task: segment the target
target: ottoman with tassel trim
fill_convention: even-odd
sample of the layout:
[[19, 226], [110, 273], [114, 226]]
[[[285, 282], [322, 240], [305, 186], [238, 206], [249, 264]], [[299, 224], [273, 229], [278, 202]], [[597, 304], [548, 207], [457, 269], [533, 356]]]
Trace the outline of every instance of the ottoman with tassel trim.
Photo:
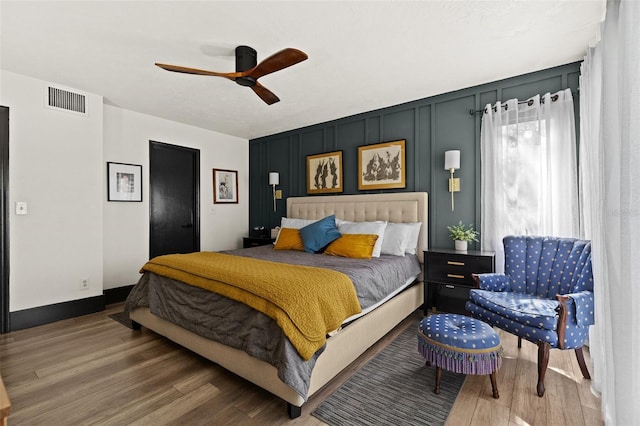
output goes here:
[[436, 381], [434, 393], [439, 394], [440, 390], [441, 368], [457, 373], [479, 375], [489, 375], [494, 398], [499, 398], [496, 380], [496, 372], [501, 364], [503, 351], [498, 333], [491, 326], [477, 319], [462, 315], [454, 314], [434, 314], [425, 318], [420, 322], [418, 334], [418, 349], [426, 361], [427, 366], [434, 364], [436, 368]]

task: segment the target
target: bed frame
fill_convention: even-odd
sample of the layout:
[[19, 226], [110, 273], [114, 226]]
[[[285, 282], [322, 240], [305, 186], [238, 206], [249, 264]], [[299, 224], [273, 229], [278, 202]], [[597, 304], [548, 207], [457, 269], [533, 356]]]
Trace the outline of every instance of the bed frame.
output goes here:
[[[303, 197], [288, 197], [287, 202], [287, 217], [309, 219], [320, 219], [333, 213], [338, 218], [351, 221], [364, 221], [385, 220], [391, 222], [422, 222], [417, 254], [423, 264], [423, 250], [427, 250], [428, 238], [428, 209], [427, 192], [404, 192], [400, 193]], [[308, 398], [315, 393], [423, 303], [423, 279], [420, 275], [418, 282], [328, 339], [325, 350], [318, 358], [311, 377]], [[288, 414], [292, 418], [300, 416], [302, 404], [306, 401], [301, 396], [278, 378], [276, 368], [265, 362], [252, 357], [242, 351], [202, 337], [150, 313], [149, 308], [140, 307], [131, 311], [130, 316], [136, 325], [141, 325], [193, 351], [270, 392], [286, 401]]]

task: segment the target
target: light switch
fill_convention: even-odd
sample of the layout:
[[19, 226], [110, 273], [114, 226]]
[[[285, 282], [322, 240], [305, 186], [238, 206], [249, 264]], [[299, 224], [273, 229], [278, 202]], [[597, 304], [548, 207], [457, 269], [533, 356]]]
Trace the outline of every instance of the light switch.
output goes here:
[[27, 215], [28, 212], [27, 207], [27, 203], [25, 202], [16, 202], [16, 215]]

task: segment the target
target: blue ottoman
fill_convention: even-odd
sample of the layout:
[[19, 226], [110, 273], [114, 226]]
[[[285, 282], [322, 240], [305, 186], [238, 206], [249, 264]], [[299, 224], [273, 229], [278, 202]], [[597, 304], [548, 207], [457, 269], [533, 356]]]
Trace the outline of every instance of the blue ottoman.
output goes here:
[[436, 365], [436, 381], [434, 393], [439, 394], [440, 388], [441, 368], [457, 373], [480, 375], [490, 375], [494, 399], [499, 397], [495, 374], [501, 364], [503, 351], [498, 333], [490, 325], [471, 317], [454, 314], [433, 314], [423, 319], [419, 325], [418, 338], [418, 350], [426, 360], [428, 366], [432, 364]]

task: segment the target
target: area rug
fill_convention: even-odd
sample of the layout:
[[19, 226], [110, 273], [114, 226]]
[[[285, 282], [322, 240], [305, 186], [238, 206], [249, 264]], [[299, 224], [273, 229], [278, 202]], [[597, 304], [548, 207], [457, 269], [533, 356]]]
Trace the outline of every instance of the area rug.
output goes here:
[[108, 315], [110, 318], [131, 329], [133, 328], [131, 319], [129, 317], [128, 313], [124, 312], [120, 312], [114, 314]]
[[418, 322], [411, 325], [328, 398], [312, 412], [313, 416], [332, 426], [396, 424], [409, 425], [444, 425], [446, 420], [466, 376], [442, 370], [440, 395], [433, 394], [435, 382], [435, 366], [427, 367], [423, 358], [418, 351], [417, 340]]

